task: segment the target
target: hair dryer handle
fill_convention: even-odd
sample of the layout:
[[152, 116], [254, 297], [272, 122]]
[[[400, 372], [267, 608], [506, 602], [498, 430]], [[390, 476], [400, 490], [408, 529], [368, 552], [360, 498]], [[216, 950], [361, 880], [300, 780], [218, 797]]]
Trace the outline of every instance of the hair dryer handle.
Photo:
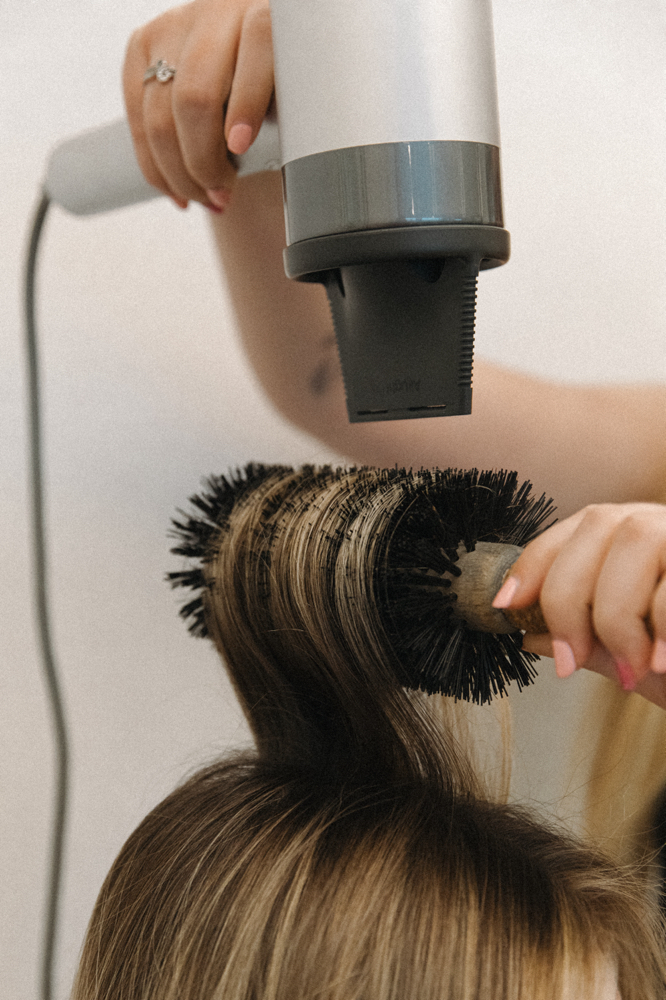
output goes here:
[[[153, 187], [145, 180], [136, 160], [129, 125], [125, 119], [120, 119], [99, 128], [90, 130], [64, 141], [55, 147], [48, 160], [44, 188], [51, 200], [74, 215], [89, 215], [112, 210], [161, 196], [162, 192]], [[277, 120], [273, 117], [265, 120], [254, 144], [242, 157], [233, 157], [238, 167], [238, 175], [243, 176], [267, 170], [279, 170], [281, 165]]]

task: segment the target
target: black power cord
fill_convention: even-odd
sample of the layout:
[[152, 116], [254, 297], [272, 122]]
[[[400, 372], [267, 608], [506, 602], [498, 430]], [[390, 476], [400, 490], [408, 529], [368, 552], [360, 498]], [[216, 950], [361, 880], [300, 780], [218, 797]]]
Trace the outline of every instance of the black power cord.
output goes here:
[[67, 808], [69, 777], [69, 750], [66, 724], [52, 644], [49, 617], [47, 579], [47, 557], [45, 539], [42, 457], [40, 372], [35, 319], [35, 285], [37, 257], [40, 239], [50, 203], [48, 195], [43, 193], [37, 206], [31, 228], [25, 267], [25, 337], [28, 389], [30, 478], [32, 518], [32, 546], [35, 613], [43, 671], [53, 720], [56, 757], [56, 783], [49, 877], [43, 931], [40, 997], [44, 1000], [53, 1000], [53, 983]]

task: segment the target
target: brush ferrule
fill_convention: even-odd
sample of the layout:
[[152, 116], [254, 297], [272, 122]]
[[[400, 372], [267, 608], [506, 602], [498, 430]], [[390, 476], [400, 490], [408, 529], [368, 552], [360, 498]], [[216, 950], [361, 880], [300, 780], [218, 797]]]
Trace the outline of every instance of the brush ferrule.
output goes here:
[[477, 542], [473, 551], [468, 552], [464, 545], [459, 548], [457, 565], [461, 572], [460, 576], [452, 578], [451, 589], [458, 597], [452, 606], [452, 611], [455, 616], [464, 620], [471, 629], [500, 634], [509, 634], [519, 630], [516, 625], [510, 622], [501, 609], [492, 608], [492, 602], [509, 571], [524, 549], [512, 544], [485, 542]]

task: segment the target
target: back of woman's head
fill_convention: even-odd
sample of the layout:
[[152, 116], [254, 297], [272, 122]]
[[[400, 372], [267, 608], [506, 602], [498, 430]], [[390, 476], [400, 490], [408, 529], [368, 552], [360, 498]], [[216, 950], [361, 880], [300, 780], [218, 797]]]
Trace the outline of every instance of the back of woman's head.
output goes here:
[[374, 581], [357, 553], [382, 542], [381, 515], [395, 485], [388, 476], [380, 493], [365, 490], [356, 473], [258, 471], [217, 497], [214, 521], [206, 501], [202, 522], [183, 527], [186, 551], [203, 559], [188, 578], [202, 588], [202, 608], [195, 600], [188, 609], [218, 644], [256, 739], [256, 752], [237, 755], [199, 772], [154, 809], [125, 844], [102, 889], [91, 922], [73, 995], [74, 1000], [511, 1000], [594, 999], [602, 970], [617, 968], [622, 1000], [662, 997], [665, 969], [653, 915], [636, 881], [596, 853], [543, 826], [518, 809], [493, 802], [486, 794], [452, 732], [450, 707], [400, 686], [400, 667], [373, 608]]

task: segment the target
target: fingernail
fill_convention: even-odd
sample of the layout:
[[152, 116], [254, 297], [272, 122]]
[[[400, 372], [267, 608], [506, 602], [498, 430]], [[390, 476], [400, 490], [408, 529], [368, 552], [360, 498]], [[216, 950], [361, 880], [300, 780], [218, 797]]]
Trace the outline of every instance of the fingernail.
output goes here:
[[666, 641], [660, 639], [656, 639], [651, 665], [654, 672], [660, 674], [666, 674]]
[[633, 691], [636, 685], [636, 680], [631, 666], [627, 661], [621, 660], [616, 660], [615, 663], [618, 679], [623, 690], [628, 691]]
[[178, 208], [182, 209], [186, 209], [189, 204], [187, 200], [177, 198], [176, 196], [170, 195], [171, 199]]
[[520, 582], [517, 577], [509, 576], [504, 583], [496, 595], [492, 603], [493, 608], [502, 609], [509, 607], [518, 588]]
[[553, 655], [555, 661], [556, 673], [559, 678], [566, 678], [572, 675], [576, 671], [577, 667], [574, 655], [572, 649], [569, 644], [562, 640], [552, 639]]
[[241, 155], [246, 152], [251, 143], [253, 130], [249, 124], [244, 123], [234, 124], [230, 131], [227, 142], [227, 146], [230, 151], [237, 155]]
[[223, 211], [227, 206], [231, 196], [231, 191], [224, 187], [216, 190], [212, 189], [206, 191], [207, 196], [214, 206]]

